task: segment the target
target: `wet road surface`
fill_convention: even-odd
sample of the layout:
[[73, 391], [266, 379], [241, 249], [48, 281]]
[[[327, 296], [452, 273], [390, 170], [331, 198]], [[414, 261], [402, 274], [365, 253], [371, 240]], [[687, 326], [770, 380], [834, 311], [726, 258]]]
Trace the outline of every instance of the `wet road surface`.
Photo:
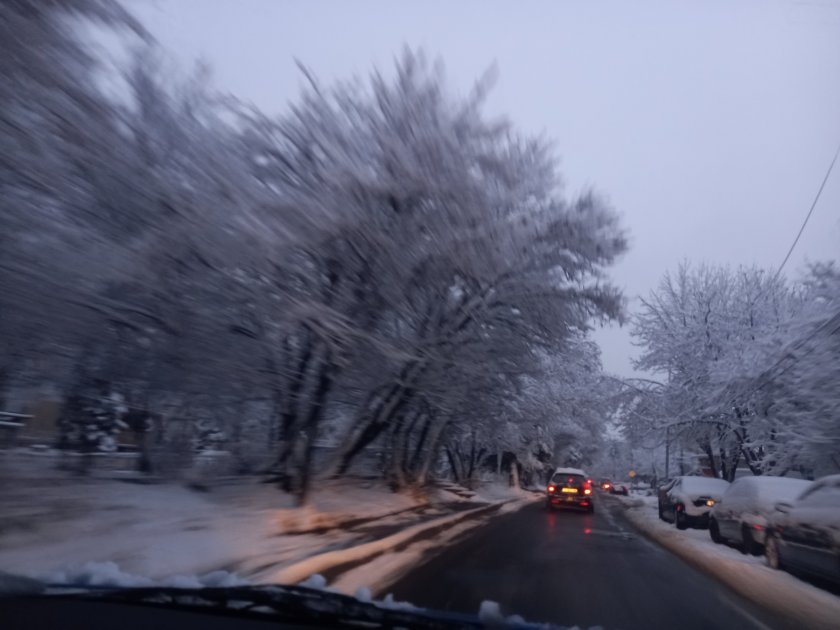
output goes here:
[[594, 514], [569, 511], [546, 511], [542, 502], [494, 519], [388, 588], [397, 599], [436, 609], [476, 613], [483, 599], [499, 602], [504, 615], [518, 614], [530, 621], [582, 627], [600, 626], [606, 629], [751, 630], [781, 629], [787, 626], [664, 549], [642, 537], [623, 516], [623, 508], [608, 497], [600, 497]]

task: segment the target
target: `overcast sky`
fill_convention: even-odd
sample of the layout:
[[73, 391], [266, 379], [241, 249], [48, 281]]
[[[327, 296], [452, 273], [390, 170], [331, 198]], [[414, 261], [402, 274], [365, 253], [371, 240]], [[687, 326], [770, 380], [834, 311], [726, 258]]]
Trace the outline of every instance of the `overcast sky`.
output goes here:
[[[648, 294], [664, 273], [684, 260], [777, 267], [795, 237], [840, 140], [840, 1], [747, 0], [534, 2], [442, 1], [126, 0], [126, 4], [184, 67], [201, 56], [213, 66], [217, 85], [271, 112], [282, 112], [298, 92], [302, 81], [293, 59], [299, 59], [324, 81], [367, 73], [373, 66], [388, 67], [405, 44], [443, 59], [452, 87], [463, 94], [484, 70], [496, 63], [500, 77], [487, 105], [491, 113], [506, 113], [524, 131], [545, 134], [555, 140], [570, 195], [590, 186], [605, 194], [622, 216], [630, 235], [631, 249], [614, 269], [615, 282], [625, 290], [633, 310], [636, 296]], [[840, 169], [838, 165], [785, 271], [795, 276], [807, 260], [836, 258], [840, 250]], [[597, 331], [606, 369], [622, 375], [632, 374], [630, 359], [635, 353], [626, 327]]]

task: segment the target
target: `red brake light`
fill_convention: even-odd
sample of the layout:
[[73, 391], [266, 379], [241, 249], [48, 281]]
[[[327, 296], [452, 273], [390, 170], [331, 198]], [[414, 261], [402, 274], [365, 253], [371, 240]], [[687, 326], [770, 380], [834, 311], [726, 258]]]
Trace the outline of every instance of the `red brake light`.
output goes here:
[[555, 490], [555, 486], [551, 485], [549, 485], [547, 489], [549, 493], [553, 493]]
[[584, 490], [584, 494], [586, 495], [590, 495], [592, 491], [591, 490], [590, 488], [585, 488]]
[[758, 524], [756, 524], [752, 527], [757, 530], [761, 530], [763, 529], [762, 525]]

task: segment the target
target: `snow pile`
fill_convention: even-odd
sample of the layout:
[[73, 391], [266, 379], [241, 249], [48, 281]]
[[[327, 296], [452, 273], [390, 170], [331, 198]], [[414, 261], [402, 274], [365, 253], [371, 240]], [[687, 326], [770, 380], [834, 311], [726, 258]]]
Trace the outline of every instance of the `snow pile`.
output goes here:
[[784, 572], [767, 568], [764, 558], [745, 555], [730, 547], [713, 543], [707, 530], [690, 529], [679, 531], [674, 526], [659, 520], [655, 505], [642, 504], [637, 498], [616, 498], [627, 507], [627, 518], [644, 533], [667, 549], [714, 577], [745, 597], [774, 612], [791, 623], [793, 627], [805, 627], [813, 629], [835, 630], [840, 619], [840, 598]]
[[0, 530], [0, 564], [7, 572], [32, 578], [77, 572], [88, 562], [101, 563], [112, 561], [127, 573], [159, 581], [174, 575], [206, 575], [221, 567], [250, 579], [267, 567], [281, 568], [330, 549], [354, 545], [357, 540], [370, 540], [360, 529], [370, 525], [407, 527], [435, 513], [450, 514], [448, 506], [435, 507], [392, 492], [381, 484], [349, 489], [349, 483], [322, 484], [313, 495], [313, 507], [298, 510], [291, 507], [291, 499], [273, 487], [247, 480], [215, 485], [210, 492], [196, 492], [177, 484], [128, 485], [121, 481], [98, 479], [81, 480], [64, 477], [43, 466], [18, 469], [9, 465], [0, 492], [4, 525]]
[[225, 571], [214, 571], [201, 575], [176, 575], [157, 580], [123, 571], [115, 562], [108, 561], [104, 562], [86, 562], [80, 566], [56, 571], [40, 577], [42, 582], [52, 585], [81, 586], [136, 587], [162, 586], [180, 588], [229, 587], [250, 585], [250, 582], [233, 573]]
[[299, 582], [298, 586], [309, 588], [316, 590], [330, 590], [327, 585], [327, 581], [325, 577], [319, 574], [314, 574], [305, 580]]
[[339, 574], [338, 591], [351, 594], [361, 585], [370, 586], [380, 596], [393, 578], [452, 538], [498, 514], [528, 504], [535, 495], [504, 487], [489, 487], [479, 495], [466, 490], [463, 498], [441, 490], [439, 498], [394, 493], [381, 482], [353, 479], [319, 484], [313, 495], [311, 508], [293, 508], [289, 497], [270, 486], [247, 480], [226, 480], [201, 493], [178, 484], [130, 484], [116, 480], [68, 478], [47, 467], [29, 462], [30, 466], [8, 466], [0, 492], [4, 524], [0, 531], [0, 564], [7, 572], [54, 583], [106, 586], [201, 586], [234, 584], [238, 578], [255, 583], [295, 583], [314, 574]]
[[508, 625], [521, 625], [525, 624], [525, 619], [518, 615], [514, 615], [506, 617], [501, 613], [500, 605], [496, 602], [491, 600], [485, 600], [481, 602], [478, 615], [480, 621], [490, 626]]

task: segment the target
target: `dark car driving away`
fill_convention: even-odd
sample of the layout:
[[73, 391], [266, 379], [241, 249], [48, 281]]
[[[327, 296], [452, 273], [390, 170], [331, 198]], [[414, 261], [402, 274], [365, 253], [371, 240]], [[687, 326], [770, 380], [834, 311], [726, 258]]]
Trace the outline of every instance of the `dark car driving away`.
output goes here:
[[558, 507], [567, 507], [584, 509], [590, 512], [595, 511], [592, 499], [592, 486], [583, 470], [572, 468], [558, 468], [553, 475], [547, 486], [547, 499], [546, 506], [549, 510]]

